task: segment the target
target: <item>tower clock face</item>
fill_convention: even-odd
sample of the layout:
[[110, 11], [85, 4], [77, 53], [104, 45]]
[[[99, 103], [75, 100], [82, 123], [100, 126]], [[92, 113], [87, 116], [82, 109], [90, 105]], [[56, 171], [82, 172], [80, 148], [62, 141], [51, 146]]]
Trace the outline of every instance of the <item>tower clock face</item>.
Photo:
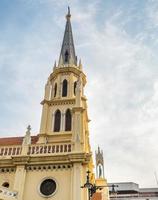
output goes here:
[[41, 183], [40, 188], [40, 192], [42, 195], [47, 197], [53, 195], [53, 193], [55, 193], [57, 187], [56, 183], [53, 179], [49, 178], [47, 179], [46, 179]]

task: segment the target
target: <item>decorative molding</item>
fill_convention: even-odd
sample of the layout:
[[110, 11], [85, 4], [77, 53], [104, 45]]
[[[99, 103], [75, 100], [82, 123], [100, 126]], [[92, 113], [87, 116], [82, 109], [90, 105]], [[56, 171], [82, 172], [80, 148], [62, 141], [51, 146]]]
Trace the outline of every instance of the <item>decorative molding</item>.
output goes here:
[[16, 169], [14, 168], [8, 167], [4, 167], [6, 168], [0, 168], [0, 173], [10, 173], [15, 172]]
[[71, 164], [59, 164], [53, 165], [55, 164], [52, 164], [48, 165], [31, 165], [26, 167], [26, 170], [29, 171], [46, 171], [51, 170], [49, 171], [57, 170], [55, 171], [60, 170], [66, 170], [71, 169], [73, 165]]

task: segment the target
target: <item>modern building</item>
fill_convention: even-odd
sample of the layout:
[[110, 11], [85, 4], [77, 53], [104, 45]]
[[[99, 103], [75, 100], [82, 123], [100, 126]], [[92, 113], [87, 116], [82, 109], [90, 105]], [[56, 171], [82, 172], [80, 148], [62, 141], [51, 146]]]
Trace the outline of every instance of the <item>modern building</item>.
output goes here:
[[[42, 114], [39, 134], [35, 136], [31, 136], [31, 127], [28, 126], [24, 137], [20, 137], [0, 138], [0, 200], [9, 200], [13, 199], [22, 200], [41, 200], [45, 199], [60, 200], [88, 200], [87, 189], [81, 187], [86, 181], [86, 176], [87, 170], [91, 171], [90, 176], [90, 182], [94, 184], [99, 184], [108, 185], [103, 175], [103, 171], [99, 169], [99, 176], [96, 181], [93, 171], [93, 161], [91, 149], [89, 141], [89, 132], [88, 125], [89, 121], [87, 109], [87, 100], [84, 92], [84, 88], [87, 82], [86, 77], [82, 69], [82, 65], [81, 61], [78, 62], [75, 50], [70, 18], [71, 18], [70, 9], [68, 9], [68, 13], [66, 16], [66, 23], [64, 36], [58, 63], [55, 62], [53, 70], [46, 83], [44, 97], [41, 103], [42, 105]], [[100, 199], [108, 200], [108, 190], [106, 187], [102, 193], [97, 194], [93, 199]]]
[[109, 187], [110, 197], [111, 200], [145, 200], [158, 200], [158, 188], [140, 188], [139, 185], [133, 182], [123, 182], [119, 183], [109, 183], [108, 185], [112, 187]]

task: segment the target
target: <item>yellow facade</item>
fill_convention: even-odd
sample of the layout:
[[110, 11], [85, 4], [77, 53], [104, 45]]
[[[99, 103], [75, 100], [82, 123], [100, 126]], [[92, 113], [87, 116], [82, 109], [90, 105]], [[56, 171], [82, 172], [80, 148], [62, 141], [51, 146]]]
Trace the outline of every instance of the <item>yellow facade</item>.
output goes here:
[[[39, 200], [48, 199], [57, 200], [61, 199], [68, 200], [88, 200], [87, 189], [80, 189], [86, 181], [86, 171], [88, 170], [93, 171], [92, 153], [91, 152], [89, 141], [88, 119], [86, 98], [84, 94], [84, 87], [86, 83], [86, 76], [83, 72], [81, 62], [77, 63], [73, 44], [73, 39], [65, 35], [62, 43], [68, 46], [62, 46], [61, 54], [58, 65], [55, 64], [53, 71], [48, 78], [45, 88], [44, 100], [41, 103], [43, 107], [41, 120], [40, 131], [37, 137], [36, 136], [37, 141], [33, 143], [33, 139], [30, 135], [30, 128], [29, 126], [25, 136], [22, 140], [20, 144], [14, 143], [10, 145], [5, 144], [0, 146], [0, 199], [11, 200], [9, 199], [28, 200]], [[70, 19], [70, 11], [67, 16], [67, 21], [65, 34], [72, 34]], [[62, 93], [64, 89], [63, 85], [66, 79], [66, 95]], [[94, 174], [91, 172], [91, 180], [94, 184]], [[3, 183], [9, 183], [9, 187], [4, 187]], [[51, 193], [51, 189], [50, 186], [55, 187], [54, 192]], [[49, 193], [49, 195], [45, 195], [45, 193]], [[64, 52], [66, 48], [66, 53]]]

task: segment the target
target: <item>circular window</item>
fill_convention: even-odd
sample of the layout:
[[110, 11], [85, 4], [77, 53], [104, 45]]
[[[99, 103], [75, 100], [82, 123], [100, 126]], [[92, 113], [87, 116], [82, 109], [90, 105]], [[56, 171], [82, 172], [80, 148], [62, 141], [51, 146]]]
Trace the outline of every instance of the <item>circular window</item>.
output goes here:
[[56, 192], [57, 186], [56, 182], [52, 179], [50, 178], [46, 178], [48, 179], [43, 180], [41, 184], [40, 185], [40, 189], [39, 187], [40, 192], [43, 196], [48, 197], [52, 195]]

